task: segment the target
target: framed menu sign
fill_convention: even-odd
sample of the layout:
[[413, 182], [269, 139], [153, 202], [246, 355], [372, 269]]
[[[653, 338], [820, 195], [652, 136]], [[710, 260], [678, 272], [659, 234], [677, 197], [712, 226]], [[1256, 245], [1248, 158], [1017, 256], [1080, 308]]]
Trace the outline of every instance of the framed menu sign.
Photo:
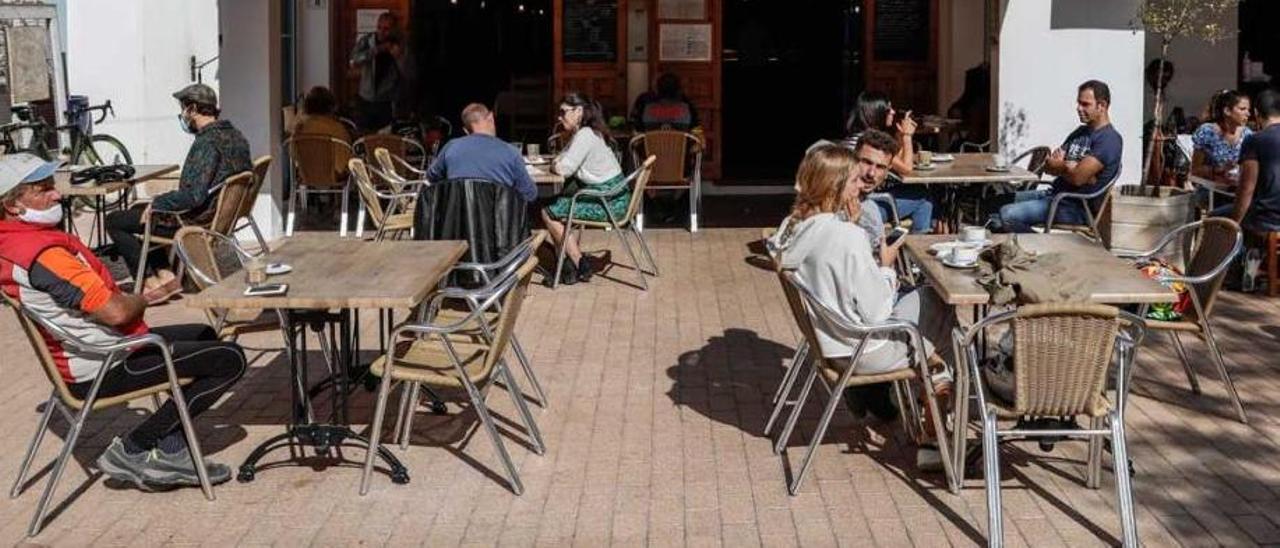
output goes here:
[[930, 0], [875, 0], [874, 15], [873, 53], [876, 60], [883, 61], [898, 61], [919, 62], [928, 61], [931, 39]]
[[618, 57], [618, 0], [563, 0], [562, 23], [563, 61], [568, 62], [615, 62]]
[[659, 60], [664, 62], [671, 61], [712, 61], [712, 24], [661, 24], [659, 30]]

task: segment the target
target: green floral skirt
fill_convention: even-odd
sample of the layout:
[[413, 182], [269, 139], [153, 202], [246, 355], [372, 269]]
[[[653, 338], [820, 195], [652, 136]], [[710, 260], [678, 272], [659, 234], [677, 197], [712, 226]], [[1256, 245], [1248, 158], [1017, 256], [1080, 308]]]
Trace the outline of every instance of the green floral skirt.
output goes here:
[[[568, 216], [573, 194], [584, 186], [593, 190], [613, 191], [626, 184], [626, 178], [620, 174], [605, 182], [595, 185], [584, 185], [576, 179], [567, 183], [561, 195], [553, 203], [546, 207], [548, 214], [555, 219], [565, 220]], [[574, 209], [574, 219], [579, 220], [607, 223], [609, 219], [599, 198], [591, 197], [580, 197]], [[632, 196], [632, 192], [621, 192], [616, 196], [606, 199], [609, 211], [615, 220], [621, 221], [625, 215]]]

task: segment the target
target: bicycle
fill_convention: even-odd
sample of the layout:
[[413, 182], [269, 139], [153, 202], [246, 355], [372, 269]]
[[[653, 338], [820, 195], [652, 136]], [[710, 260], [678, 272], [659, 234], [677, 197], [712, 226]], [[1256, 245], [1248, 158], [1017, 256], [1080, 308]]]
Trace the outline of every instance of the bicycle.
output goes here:
[[[80, 124], [81, 116], [98, 110], [102, 114], [92, 121], [92, 125], [101, 124], [108, 116], [115, 117], [112, 101], [108, 100], [102, 104], [67, 111], [68, 124], [54, 127], [51, 131], [50, 126], [28, 106], [18, 106], [13, 109], [15, 116], [22, 121], [0, 126], [0, 144], [7, 152], [29, 152], [50, 161], [55, 158], [48, 146], [49, 139], [59, 131], [69, 131], [70, 147], [60, 150], [75, 166], [93, 166], [123, 164], [132, 166], [132, 159], [126, 147], [116, 138], [107, 134], [93, 134], [91, 124]], [[98, 203], [92, 200], [78, 200], [79, 204], [92, 210], [116, 208], [123, 196], [117, 195]], [[22, 147], [14, 137], [15, 133], [30, 129], [30, 139]]]

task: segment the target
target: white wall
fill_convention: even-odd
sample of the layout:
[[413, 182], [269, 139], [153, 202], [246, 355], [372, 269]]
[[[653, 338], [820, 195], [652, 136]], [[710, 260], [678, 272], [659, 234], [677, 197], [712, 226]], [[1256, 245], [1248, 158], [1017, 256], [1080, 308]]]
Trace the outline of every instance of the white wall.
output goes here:
[[[192, 138], [181, 132], [176, 119], [179, 109], [170, 94], [190, 83], [190, 56], [203, 61], [216, 56], [218, 51], [217, 0], [75, 0], [67, 5], [67, 68], [70, 93], [88, 95], [95, 104], [107, 99], [112, 100], [117, 117], [106, 121], [98, 128], [121, 139], [129, 150], [135, 163], [182, 163]], [[206, 84], [219, 89], [216, 73], [219, 64], [215, 62], [204, 70]]]
[[1016, 153], [1039, 144], [1056, 148], [1079, 123], [1074, 111], [1077, 86], [1086, 80], [1097, 79], [1108, 83], [1112, 93], [1111, 120], [1124, 139], [1123, 167], [1118, 184], [1137, 183], [1140, 177], [1143, 112], [1143, 89], [1144, 33], [1126, 28], [1136, 10], [1137, 0], [1007, 0], [1001, 24], [997, 76], [997, 95], [993, 103], [998, 112], [999, 121], [995, 127], [1005, 148]]
[[[1213, 94], [1222, 89], [1236, 89], [1238, 80], [1238, 55], [1239, 43], [1234, 31], [1238, 28], [1238, 13], [1232, 9], [1221, 19], [1221, 25], [1233, 31], [1228, 38], [1212, 45], [1204, 41], [1184, 38], [1171, 42], [1168, 58], [1175, 65], [1175, 74], [1166, 91], [1165, 115], [1174, 107], [1181, 106], [1188, 116], [1198, 116]], [[1146, 38], [1146, 56], [1144, 64], [1158, 58], [1160, 53], [1160, 38], [1149, 34]], [[1148, 87], [1146, 94], [1145, 120], [1150, 117], [1154, 102], [1154, 94]]]
[[280, 15], [278, 3], [258, 0], [219, 0], [219, 24], [224, 45], [219, 74], [223, 90], [220, 97], [224, 118], [231, 120], [247, 138], [253, 157], [271, 153], [276, 159], [255, 207], [254, 216], [268, 239], [283, 233], [279, 204], [282, 197], [279, 142], [281, 121], [281, 78], [279, 28]]
[[295, 0], [299, 3], [297, 8], [298, 20], [298, 35], [297, 39], [299, 72], [298, 87], [299, 93], [304, 93], [313, 86], [331, 87], [330, 30], [330, 20], [331, 0]]

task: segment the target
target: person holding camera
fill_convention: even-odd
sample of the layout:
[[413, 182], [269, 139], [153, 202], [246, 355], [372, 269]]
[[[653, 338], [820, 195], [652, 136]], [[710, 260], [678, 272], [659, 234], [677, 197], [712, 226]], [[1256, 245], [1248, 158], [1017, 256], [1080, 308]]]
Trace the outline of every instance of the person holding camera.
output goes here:
[[402, 67], [405, 57], [405, 47], [397, 15], [391, 11], [386, 11], [379, 15], [375, 32], [365, 34], [358, 38], [349, 59], [349, 68], [359, 72], [360, 78], [358, 90], [358, 123], [363, 131], [374, 132], [389, 125], [393, 120], [393, 103], [398, 97], [402, 81]]

